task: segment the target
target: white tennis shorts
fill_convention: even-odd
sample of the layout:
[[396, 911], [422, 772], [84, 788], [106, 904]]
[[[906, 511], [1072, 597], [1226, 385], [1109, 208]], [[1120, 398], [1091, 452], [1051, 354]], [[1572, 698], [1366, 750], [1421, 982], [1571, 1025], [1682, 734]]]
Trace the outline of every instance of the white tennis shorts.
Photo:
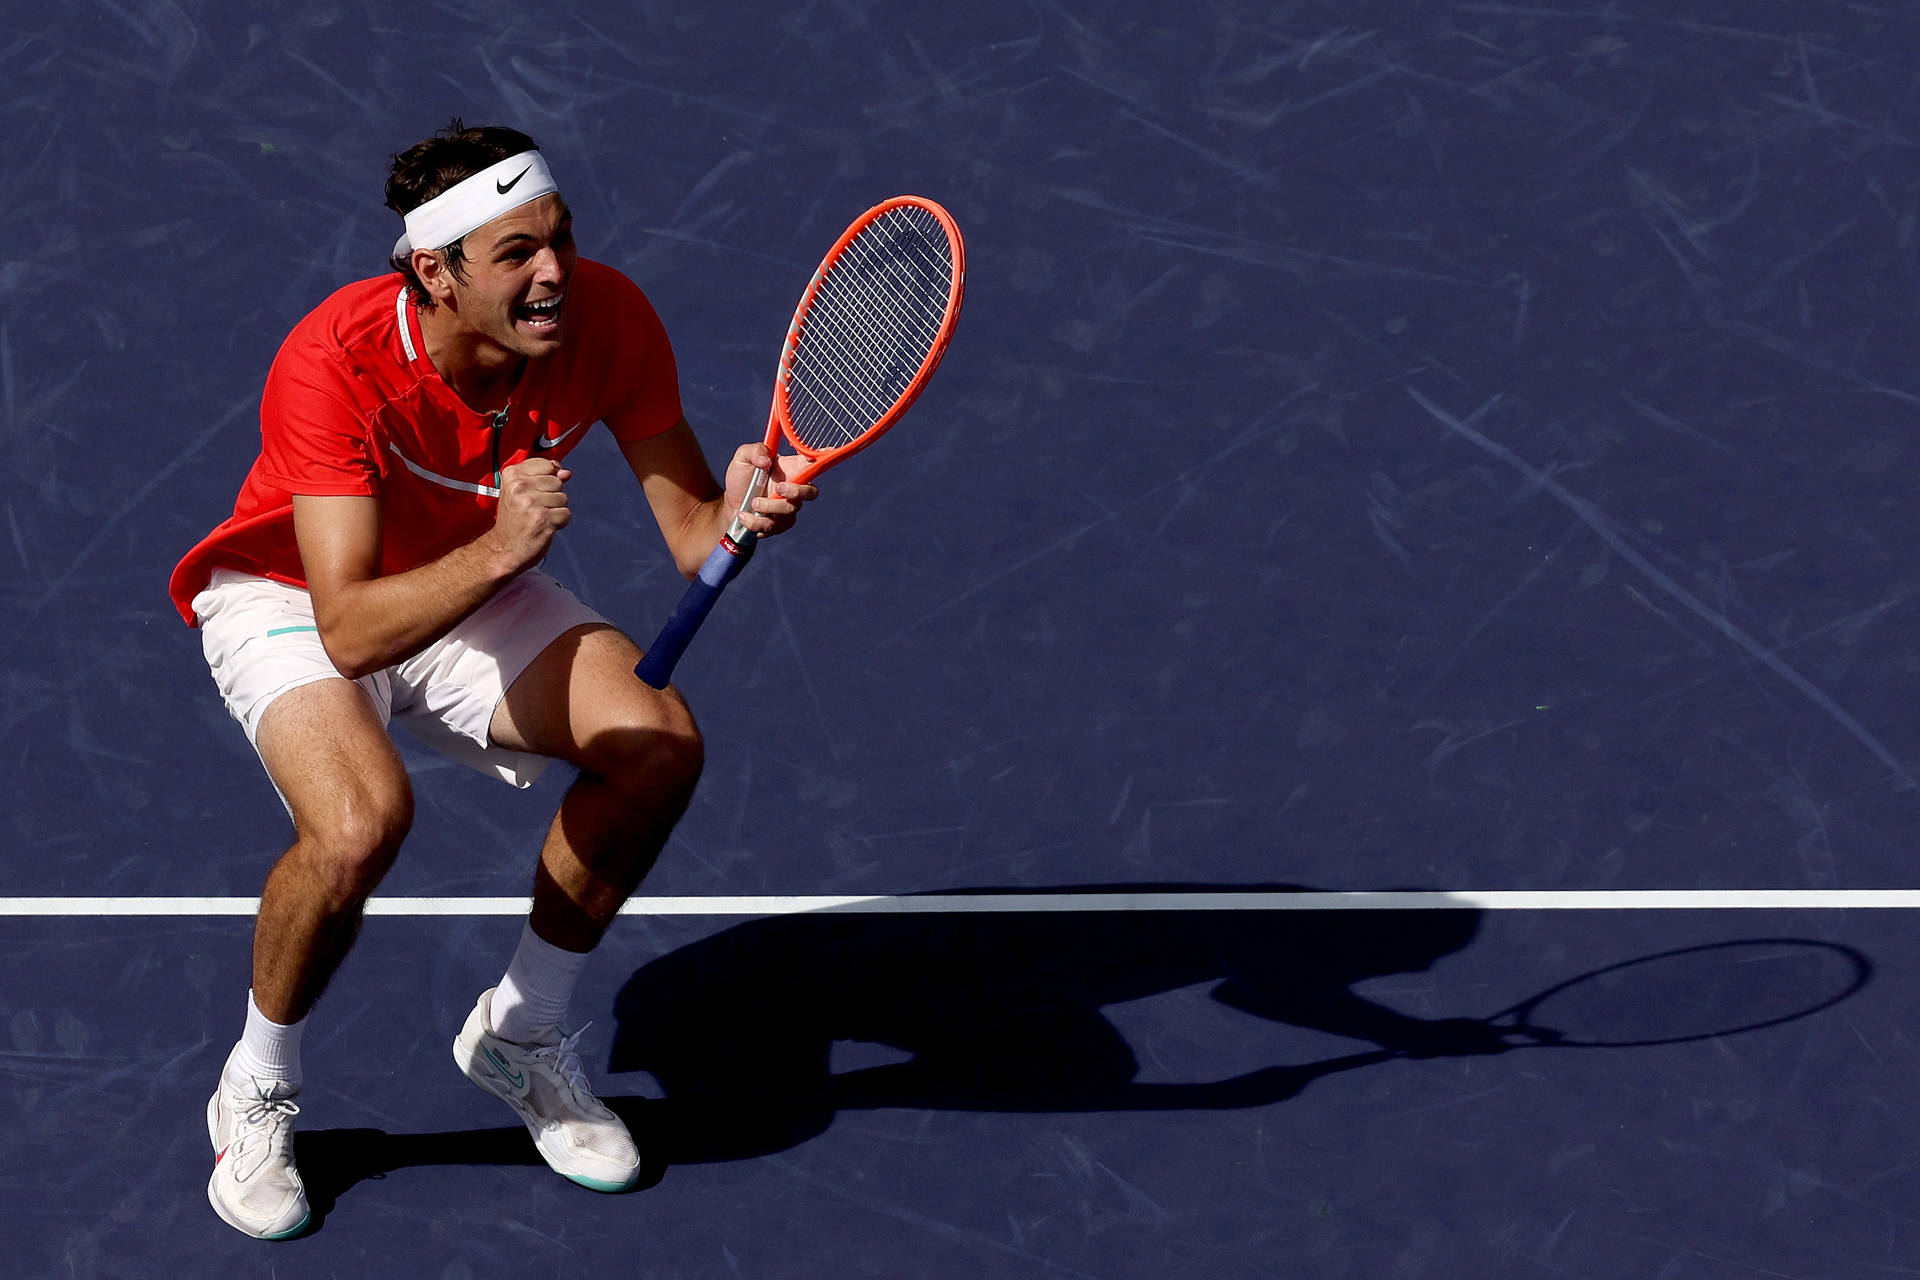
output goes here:
[[[399, 723], [443, 755], [520, 787], [530, 786], [551, 762], [548, 758], [493, 746], [488, 733], [493, 714], [509, 686], [553, 640], [577, 626], [606, 621], [548, 575], [531, 569], [510, 583], [440, 640], [406, 661], [358, 679], [384, 724]], [[211, 674], [229, 711], [255, 745], [261, 717], [276, 698], [306, 684], [340, 676], [320, 642], [309, 593], [302, 588], [220, 568], [193, 601]]]

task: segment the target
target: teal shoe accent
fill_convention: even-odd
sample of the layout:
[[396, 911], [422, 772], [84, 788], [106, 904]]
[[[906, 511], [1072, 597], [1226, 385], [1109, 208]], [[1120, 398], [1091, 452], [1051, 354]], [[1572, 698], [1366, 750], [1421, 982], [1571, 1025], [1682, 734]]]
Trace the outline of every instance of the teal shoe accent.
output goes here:
[[567, 1179], [593, 1191], [605, 1193], [618, 1193], [627, 1191], [637, 1184], [639, 1178], [626, 1182], [615, 1182], [591, 1178], [583, 1175], [563, 1174]]
[[311, 1218], [310, 1213], [293, 1227], [282, 1232], [267, 1235], [260, 1238], [270, 1241], [279, 1241], [292, 1238], [304, 1232], [310, 1224]]

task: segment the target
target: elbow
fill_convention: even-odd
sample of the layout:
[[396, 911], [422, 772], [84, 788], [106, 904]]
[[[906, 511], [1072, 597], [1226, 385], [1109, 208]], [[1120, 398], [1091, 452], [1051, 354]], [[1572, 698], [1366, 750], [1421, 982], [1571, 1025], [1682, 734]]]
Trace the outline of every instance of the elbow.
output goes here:
[[668, 545], [677, 571], [685, 578], [691, 580], [697, 577], [706, 561], [714, 551], [716, 544], [695, 536], [682, 536]]
[[349, 649], [338, 648], [323, 637], [323, 645], [330, 661], [339, 674], [348, 680], [358, 680], [379, 670], [388, 664], [362, 654], [358, 654]]
[[367, 600], [359, 592], [357, 584], [347, 584], [322, 593], [314, 593], [314, 619], [318, 636], [329, 661], [340, 675], [351, 680], [357, 680], [394, 664], [406, 654], [387, 652], [392, 640], [382, 635], [383, 628], [378, 624], [377, 602]]
[[328, 659], [340, 675], [351, 680], [358, 680], [392, 664], [392, 660], [385, 655], [373, 652], [363, 643], [357, 643], [339, 627], [320, 622], [317, 628], [320, 640]]
[[709, 582], [730, 580], [751, 555], [758, 539], [744, 538], [737, 544], [730, 538], [725, 538], [719, 543], [699, 548], [690, 552], [676, 552], [675, 563], [682, 575], [690, 581], [704, 577]]
[[667, 541], [677, 569], [688, 580], [695, 579], [716, 548], [716, 527], [724, 531], [729, 525], [723, 494], [716, 492], [709, 498], [693, 503], [688, 507]]

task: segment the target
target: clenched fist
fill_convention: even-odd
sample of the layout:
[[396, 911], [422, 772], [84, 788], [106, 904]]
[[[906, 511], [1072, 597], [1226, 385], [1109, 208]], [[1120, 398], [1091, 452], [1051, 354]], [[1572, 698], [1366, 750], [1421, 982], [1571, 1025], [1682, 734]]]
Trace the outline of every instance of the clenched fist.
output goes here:
[[546, 554], [556, 532], [567, 524], [571, 515], [563, 485], [572, 473], [546, 457], [532, 457], [503, 469], [500, 475], [500, 499], [491, 536], [499, 553], [512, 564], [516, 572], [537, 563]]

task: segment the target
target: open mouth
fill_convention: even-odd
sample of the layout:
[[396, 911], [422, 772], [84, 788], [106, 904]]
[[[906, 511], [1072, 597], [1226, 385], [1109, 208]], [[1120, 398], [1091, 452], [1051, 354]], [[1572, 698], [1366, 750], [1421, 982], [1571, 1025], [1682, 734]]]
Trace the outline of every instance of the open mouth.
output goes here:
[[517, 322], [537, 331], [555, 329], [559, 323], [566, 295], [561, 294], [550, 298], [518, 305], [513, 308], [513, 314]]

